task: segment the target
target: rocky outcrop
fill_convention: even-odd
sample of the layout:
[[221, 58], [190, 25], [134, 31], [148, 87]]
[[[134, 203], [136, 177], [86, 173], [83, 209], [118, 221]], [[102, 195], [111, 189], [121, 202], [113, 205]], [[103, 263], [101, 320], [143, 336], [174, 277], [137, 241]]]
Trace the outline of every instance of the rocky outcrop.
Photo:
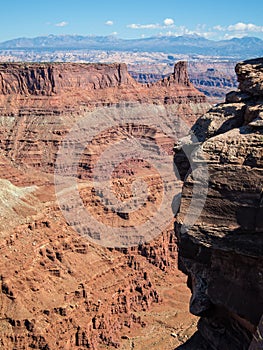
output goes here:
[[[234, 69], [232, 75], [225, 72], [221, 72], [216, 70], [217, 69], [209, 68], [204, 72], [202, 72], [195, 70], [189, 71], [190, 82], [200, 91], [205, 94], [210, 103], [218, 103], [224, 101], [226, 93], [231, 91], [237, 87], [237, 81], [234, 75]], [[133, 71], [129, 72], [133, 78], [137, 81], [141, 83], [152, 83], [162, 79], [165, 79], [166, 75], [159, 73], [144, 73]]]
[[239, 88], [242, 93], [248, 93], [251, 97], [253, 96], [256, 98], [262, 97], [263, 93], [263, 64], [262, 60], [254, 59], [237, 64], [236, 68], [236, 72], [238, 76]]
[[[192, 129], [193, 134], [181, 141], [183, 143], [175, 148], [175, 162], [179, 168], [181, 164], [188, 164], [188, 172], [184, 181], [180, 210], [176, 218], [175, 230], [179, 243], [179, 268], [188, 275], [188, 285], [193, 293], [190, 302], [190, 311], [201, 318], [198, 327], [200, 348], [233, 350], [248, 349], [253, 337], [252, 349], [260, 349], [262, 342], [262, 325], [257, 329], [262, 315], [263, 305], [263, 220], [262, 182], [263, 168], [263, 103], [262, 74], [263, 58], [241, 62], [236, 68], [239, 84], [239, 90], [227, 95], [225, 103], [214, 107], [196, 122]], [[184, 222], [191, 200], [191, 195], [194, 187], [201, 184], [208, 187], [207, 197], [201, 214], [192, 227], [185, 227]], [[183, 150], [194, 152], [192, 170], [190, 168]], [[194, 338], [179, 349], [197, 349]], [[204, 178], [204, 168], [206, 163], [208, 167], [209, 177], [207, 184]], [[201, 144], [203, 159], [193, 151]], [[199, 200], [192, 206], [190, 215], [195, 215]], [[183, 177], [187, 171], [186, 165], [182, 174]]]
[[182, 85], [186, 87], [190, 87], [191, 85], [188, 75], [187, 66], [186, 62], [182, 61], [179, 61], [174, 67], [174, 72], [170, 75], [169, 76], [162, 79], [161, 81], [156, 84], [158, 85], [165, 86], [169, 86], [175, 84]]

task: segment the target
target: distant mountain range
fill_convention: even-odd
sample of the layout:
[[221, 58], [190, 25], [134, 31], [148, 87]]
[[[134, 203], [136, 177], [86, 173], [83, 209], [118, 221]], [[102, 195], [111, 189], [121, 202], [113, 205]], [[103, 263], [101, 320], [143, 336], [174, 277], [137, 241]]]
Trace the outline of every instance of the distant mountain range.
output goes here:
[[61, 50], [75, 50], [80, 49], [116, 51], [127, 51], [140, 52], [144, 51], [194, 55], [208, 55], [224, 57], [241, 57], [243, 58], [263, 56], [263, 40], [255, 37], [234, 38], [230, 40], [213, 41], [196, 35], [174, 36], [161, 36], [137, 39], [121, 39], [114, 36], [91, 36], [69, 35], [50, 35], [33, 38], [18, 38], [0, 43], [0, 50], [13, 49], [50, 50], [60, 49]]

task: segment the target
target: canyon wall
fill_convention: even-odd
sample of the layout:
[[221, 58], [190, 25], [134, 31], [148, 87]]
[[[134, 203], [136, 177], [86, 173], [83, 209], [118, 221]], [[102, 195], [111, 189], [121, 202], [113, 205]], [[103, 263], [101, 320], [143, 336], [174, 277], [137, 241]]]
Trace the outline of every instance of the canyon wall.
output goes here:
[[[72, 228], [81, 219], [76, 215], [72, 223], [65, 220], [57, 202], [57, 193], [54, 186], [54, 171], [57, 152], [63, 139], [77, 121], [95, 111], [96, 107], [126, 104], [160, 106], [171, 115], [179, 136], [182, 120], [190, 126], [208, 107], [203, 94], [199, 92], [189, 83], [185, 63], [178, 64], [170, 77], [155, 84], [138, 84], [129, 76], [125, 65], [51, 64], [5, 64], [1, 65], [0, 122], [0, 231], [0, 247], [2, 259], [0, 265], [0, 347], [5, 350], [34, 348], [43, 350], [74, 349], [164, 349], [168, 343], [175, 347], [192, 334], [196, 326], [196, 318], [187, 314], [187, 301], [189, 294], [185, 285], [185, 277], [177, 269], [176, 239], [171, 225], [163, 230], [163, 234], [151, 242], [143, 242], [137, 247], [122, 249], [108, 249], [92, 242]], [[129, 217], [112, 211], [101, 203], [100, 193], [96, 192], [92, 181], [92, 165], [110, 144], [131, 136], [153, 141], [157, 150], [164, 146], [172, 160], [173, 139], [166, 138], [155, 129], [138, 121], [137, 125], [130, 125], [124, 121], [114, 128], [106, 128], [96, 134], [90, 146], [86, 148], [78, 168], [78, 187], [85, 207], [106, 224], [124, 228], [140, 224], [159, 202], [161, 194], [160, 176], [145, 161], [137, 160], [123, 162], [113, 175], [113, 187], [121, 200], [129, 200], [131, 184], [141, 178], [149, 185], [150, 191], [142, 210]], [[69, 202], [63, 208], [64, 212], [71, 210]], [[173, 330], [178, 337], [170, 337]]]
[[1, 109], [5, 112], [9, 111], [15, 113], [15, 106], [19, 111], [19, 107], [25, 108], [31, 105], [44, 110], [43, 112], [56, 109], [61, 112], [65, 112], [66, 109], [75, 107], [78, 108], [82, 105], [87, 107], [102, 105], [107, 105], [122, 101], [126, 101], [130, 102], [135, 101], [163, 103], [167, 103], [167, 99], [181, 102], [186, 98], [190, 101], [201, 103], [205, 101], [204, 95], [196, 90], [193, 85], [189, 83], [187, 72], [186, 62], [179, 62], [174, 66], [174, 71], [170, 76], [152, 84], [141, 84], [135, 81], [128, 73], [126, 64], [104, 64], [58, 63], [4, 63], [0, 64], [0, 93]]
[[[188, 275], [188, 285], [191, 290], [190, 312], [200, 317], [197, 334], [190, 340], [178, 349], [210, 349], [223, 350], [262, 349], [262, 321], [260, 322], [263, 311], [263, 205], [262, 199], [263, 151], [263, 58], [237, 63], [236, 70], [240, 90], [227, 94], [225, 103], [216, 106], [199, 119], [192, 128], [192, 134], [182, 140], [175, 148], [175, 164], [182, 169], [181, 176], [185, 175], [180, 210], [176, 218], [175, 228], [179, 247], [179, 268]], [[184, 222], [191, 200], [194, 187], [199, 185], [208, 188], [207, 197], [201, 214], [192, 227], [185, 227]], [[194, 153], [201, 142], [202, 159], [195, 155], [190, 170], [184, 150], [189, 150]], [[191, 209], [191, 215], [196, 215], [198, 200]], [[204, 177], [206, 165], [210, 174], [207, 183]]]
[[61, 94], [67, 90], [78, 89], [85, 90], [104, 89], [110, 87], [117, 87], [121, 85], [134, 85], [134, 81], [128, 74], [125, 64], [73, 64], [62, 64], [58, 63], [48, 64], [37, 64], [19, 63], [9, 64], [7, 63], [0, 66], [0, 93], [6, 95], [18, 94], [21, 95], [44, 95], [49, 96], [53, 94]]
[[180, 123], [182, 119], [189, 126], [208, 109], [208, 105], [203, 94], [196, 90], [188, 80], [186, 62], [179, 62], [175, 67], [174, 72], [171, 76], [152, 84], [139, 84], [128, 75], [126, 64], [62, 64], [58, 63], [52, 64], [0, 64], [0, 147], [6, 156], [16, 162], [26, 164], [52, 173], [54, 166], [54, 162], [60, 142], [74, 124], [88, 112], [98, 107], [107, 107], [113, 105], [138, 103], [165, 106], [174, 116], [174, 120], [177, 120], [175, 128], [180, 134]]

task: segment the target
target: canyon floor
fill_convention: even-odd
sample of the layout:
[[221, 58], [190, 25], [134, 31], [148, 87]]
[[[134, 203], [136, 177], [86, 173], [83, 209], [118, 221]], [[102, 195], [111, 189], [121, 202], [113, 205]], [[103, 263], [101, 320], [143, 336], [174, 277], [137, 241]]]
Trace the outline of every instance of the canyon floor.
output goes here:
[[92, 243], [85, 237], [79, 235], [67, 224], [57, 205], [51, 175], [32, 170], [28, 175], [25, 168], [13, 165], [2, 155], [1, 160], [1, 204], [4, 209], [1, 213], [1, 303], [0, 342], [3, 349], [26, 349], [33, 346], [39, 349], [84, 349], [89, 346], [100, 349], [112, 349], [118, 347], [122, 349], [172, 349], [181, 344], [196, 331], [197, 318], [189, 314], [188, 308], [190, 293], [186, 285], [186, 278], [177, 268], [177, 252], [176, 243], [172, 228], [152, 242], [137, 248], [129, 248], [119, 251], [102, 247]]

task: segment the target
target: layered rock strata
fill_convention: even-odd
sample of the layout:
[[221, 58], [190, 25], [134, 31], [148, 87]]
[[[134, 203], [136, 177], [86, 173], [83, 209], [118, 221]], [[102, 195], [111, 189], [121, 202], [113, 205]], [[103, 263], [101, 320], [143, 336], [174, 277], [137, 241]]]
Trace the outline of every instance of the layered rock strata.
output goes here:
[[131, 78], [127, 71], [126, 64], [64, 64], [60, 63], [48, 64], [0, 64], [0, 146], [6, 156], [18, 163], [28, 164], [33, 167], [53, 171], [56, 154], [61, 140], [78, 120], [91, 110], [100, 107], [127, 103], [131, 104], [137, 103], [166, 106], [173, 115], [176, 122], [175, 129], [179, 130], [182, 119], [189, 126], [208, 109], [208, 105], [203, 94], [197, 91], [189, 81], [185, 62], [180, 62], [175, 66], [174, 73], [170, 76], [154, 84], [140, 84]]
[[[253, 338], [250, 349], [260, 349], [262, 345], [262, 326], [260, 322], [263, 311], [263, 205], [262, 197], [263, 157], [263, 58], [238, 63], [236, 70], [239, 83], [239, 91], [227, 94], [225, 103], [215, 106], [194, 124], [191, 135], [182, 140], [175, 150], [175, 161], [178, 167], [184, 166], [181, 175], [185, 176], [180, 209], [176, 219], [175, 229], [179, 242], [179, 268], [188, 275], [188, 285], [191, 290], [190, 311], [200, 317], [197, 335], [179, 349], [231, 349], [235, 350], [248, 349]], [[191, 227], [185, 227], [184, 222], [190, 203], [194, 187], [202, 184], [201, 188], [207, 187], [207, 195], [202, 212]], [[185, 154], [189, 152], [195, 155], [199, 146], [199, 157], [195, 156], [190, 170]], [[191, 207], [191, 215], [195, 215], [199, 201]], [[204, 177], [206, 165], [210, 174], [207, 183]], [[200, 149], [204, 155], [200, 157]]]
[[130, 102], [134, 101], [162, 103], [185, 102], [189, 104], [190, 101], [197, 103], [205, 102], [204, 95], [196, 90], [193, 85], [188, 81], [186, 62], [178, 62], [175, 66], [174, 71], [170, 76], [159, 81], [155, 84], [141, 84], [136, 81], [129, 75], [126, 64], [89, 64], [67, 63], [46, 63], [42, 64], [34, 63], [8, 63], [0, 65], [0, 95], [1, 109], [5, 114], [12, 113], [25, 113], [27, 108], [39, 110], [46, 114], [49, 110], [53, 110], [57, 113], [62, 112], [83, 106], [90, 107], [108, 105], [122, 101]]

